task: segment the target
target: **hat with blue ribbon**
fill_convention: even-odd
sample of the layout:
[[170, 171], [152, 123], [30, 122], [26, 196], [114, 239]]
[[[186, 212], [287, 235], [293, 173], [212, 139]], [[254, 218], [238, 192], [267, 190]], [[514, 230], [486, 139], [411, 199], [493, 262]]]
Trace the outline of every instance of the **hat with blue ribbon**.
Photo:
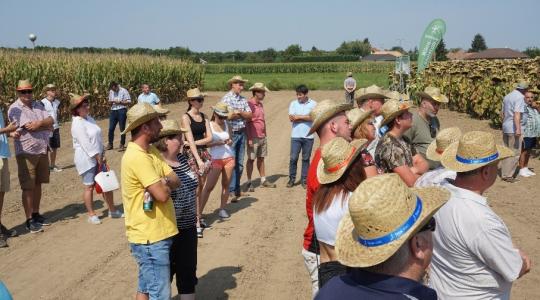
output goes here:
[[382, 263], [391, 257], [403, 244], [417, 233], [447, 201], [450, 195], [448, 191], [439, 187], [409, 188], [397, 174], [393, 173], [368, 178], [359, 185], [348, 200], [349, 212], [345, 214], [341, 221], [338, 229], [335, 247], [339, 262], [350, 267], [369, 267]]
[[502, 145], [496, 145], [494, 136], [490, 133], [481, 131], [471, 131], [462, 135], [459, 141], [453, 143], [444, 151], [441, 157], [441, 164], [447, 169], [458, 172], [466, 172], [474, 170], [486, 165], [515, 155], [513, 150]]

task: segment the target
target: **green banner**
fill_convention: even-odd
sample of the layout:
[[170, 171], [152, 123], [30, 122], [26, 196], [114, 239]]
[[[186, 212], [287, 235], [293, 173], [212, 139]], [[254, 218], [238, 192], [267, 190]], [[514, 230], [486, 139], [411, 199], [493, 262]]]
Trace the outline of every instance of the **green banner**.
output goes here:
[[446, 31], [446, 26], [445, 22], [441, 19], [435, 19], [429, 24], [425, 30], [420, 43], [418, 60], [417, 65], [417, 74], [420, 74], [428, 65], [430, 61], [435, 50], [442, 39]]

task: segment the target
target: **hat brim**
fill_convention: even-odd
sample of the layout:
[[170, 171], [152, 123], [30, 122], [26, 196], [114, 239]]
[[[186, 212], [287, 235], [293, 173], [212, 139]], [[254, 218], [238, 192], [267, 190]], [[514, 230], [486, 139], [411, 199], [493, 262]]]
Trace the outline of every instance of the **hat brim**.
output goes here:
[[434, 97], [424, 92], [417, 92], [416, 95], [421, 99], [419, 100], [426, 98], [439, 103], [448, 103], [449, 101], [449, 100], [446, 96], [441, 94], [440, 97]]
[[77, 99], [75, 103], [70, 103], [69, 109], [72, 110], [78, 107], [83, 101], [88, 100], [89, 94], [85, 94], [81, 96]]
[[187, 129], [180, 127], [180, 129], [179, 130], [175, 129], [161, 130], [159, 134], [159, 137], [163, 137], [167, 136], [176, 135], [178, 134], [187, 132]]
[[426, 151], [426, 157], [430, 160], [435, 161], [439, 161], [441, 160], [441, 156], [442, 154], [437, 152], [437, 149], [436, 140], [433, 140], [429, 145]]
[[125, 130], [120, 133], [122, 134], [126, 134], [130, 132], [134, 129], [154, 119], [164, 115], [164, 114], [156, 112], [152, 112], [152, 113], [145, 115], [140, 118], [137, 119], [133, 122], [128, 124], [128, 125]]
[[357, 119], [351, 120], [351, 119], [349, 120], [351, 125], [351, 131], [354, 132], [363, 122], [372, 117], [372, 112], [370, 109], [369, 111], [363, 112], [362, 113]]
[[191, 100], [200, 99], [204, 99], [207, 95], [207, 93], [200, 93], [200, 94], [193, 96], [187, 96], [186, 99]]
[[261, 88], [256, 87], [252, 87], [248, 89], [251, 91], [260, 92], [270, 92], [270, 91], [267, 87]]
[[466, 172], [474, 170], [486, 165], [490, 164], [515, 155], [511, 149], [501, 145], [496, 145], [496, 148], [500, 156], [495, 160], [484, 163], [472, 164], [465, 164], [460, 162], [456, 160], [456, 157], [459, 145], [459, 141], [456, 141], [447, 148], [443, 153], [440, 160], [441, 164], [447, 169], [458, 172]]
[[356, 101], [361, 101], [369, 99], [383, 99], [383, 102], [385, 99], [389, 99], [389, 97], [383, 94], [375, 93], [369, 93], [361, 95], [357, 98], [356, 97]]
[[33, 90], [33, 87], [31, 86], [22, 86], [24, 87], [20, 87], [16, 88], [16, 91], [20, 91]]
[[228, 117], [229, 113], [229, 111], [225, 111], [227, 112], [221, 110], [214, 107], [212, 107], [212, 111], [218, 115], [224, 117]]
[[403, 103], [408, 106], [395, 112], [394, 112], [383, 119], [381, 123], [381, 127], [385, 125], [386, 125], [392, 121], [398, 116], [402, 114], [406, 111], [413, 107], [411, 104]]
[[422, 228], [430, 219], [446, 202], [449, 199], [450, 193], [444, 189], [437, 187], [428, 187], [424, 188], [411, 188], [412, 192], [418, 196], [422, 202], [422, 211], [416, 223], [404, 234], [398, 239], [390, 243], [384, 245], [373, 247], [365, 247], [357, 241], [358, 236], [355, 232], [354, 226], [349, 211], [345, 214], [340, 223], [338, 228], [335, 247], [339, 262], [346, 266], [353, 267], [370, 267], [382, 263], [392, 256], [402, 245]]
[[350, 141], [350, 145], [356, 148], [355, 152], [351, 157], [347, 164], [342, 167], [337, 171], [331, 173], [326, 171], [324, 167], [324, 163], [322, 159], [320, 160], [317, 166], [317, 177], [320, 184], [328, 184], [336, 181], [340, 179], [345, 172], [355, 160], [361, 152], [363, 148], [363, 146], [367, 143], [367, 139], [360, 139], [356, 140]]
[[312, 134], [317, 131], [320, 127], [337, 114], [353, 108], [353, 105], [344, 103], [345, 104], [338, 104], [333, 107], [333, 108], [326, 111], [319, 117], [314, 120], [313, 121], [312, 125], [307, 135], [308, 136]]

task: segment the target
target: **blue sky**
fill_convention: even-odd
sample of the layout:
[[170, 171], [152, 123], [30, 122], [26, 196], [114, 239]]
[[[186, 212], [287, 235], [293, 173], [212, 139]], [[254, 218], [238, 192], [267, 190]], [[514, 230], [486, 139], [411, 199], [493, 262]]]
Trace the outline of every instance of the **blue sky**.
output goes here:
[[468, 48], [474, 35], [479, 32], [485, 37], [488, 47], [507, 47], [522, 50], [529, 46], [540, 46], [540, 1], [528, 0], [503, 1], [423, 0], [351, 1], [347, 0], [319, 1], [314, 0], [232, 1], [158, 0], [152, 1], [126, 0], [0, 0], [0, 46], [9, 47], [30, 46], [27, 36], [32, 32], [38, 36], [37, 45], [75, 47], [73, 46], [167, 48], [173, 46], [184, 46], [196, 51], [248, 51], [261, 50], [271, 47], [280, 50], [291, 44], [298, 43], [306, 50], [315, 45], [318, 49], [333, 50], [344, 40], [362, 39], [367, 36], [375, 47], [386, 48], [401, 44], [407, 50], [417, 45], [426, 26], [432, 19], [441, 18], [446, 21], [447, 31], [444, 39], [447, 47], [457, 47]]

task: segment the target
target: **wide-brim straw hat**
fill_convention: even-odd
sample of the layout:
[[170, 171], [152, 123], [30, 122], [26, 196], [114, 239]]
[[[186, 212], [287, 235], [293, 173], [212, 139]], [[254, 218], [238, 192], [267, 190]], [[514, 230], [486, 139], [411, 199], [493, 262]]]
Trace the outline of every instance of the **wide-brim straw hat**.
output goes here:
[[127, 126], [121, 134], [125, 134], [142, 125], [150, 121], [163, 115], [157, 112], [153, 107], [153, 106], [147, 103], [139, 103], [130, 108], [127, 113]]
[[213, 112], [220, 116], [225, 117], [227, 117], [229, 114], [229, 107], [226, 103], [222, 102], [218, 102], [216, 105], [212, 106], [212, 108]]
[[371, 85], [370, 87], [364, 88], [359, 89], [359, 95], [356, 99], [356, 101], [361, 101], [369, 99], [386, 99], [388, 98], [385, 91], [380, 87], [376, 85]]
[[388, 101], [384, 103], [381, 109], [381, 114], [383, 117], [383, 119], [381, 123], [381, 127], [389, 123], [397, 117], [412, 107], [413, 107], [411, 103], [409, 102], [401, 102], [397, 100], [388, 100]]
[[422, 92], [417, 92], [416, 94], [420, 99], [428, 99], [441, 103], [447, 103], [449, 102], [448, 97], [442, 94], [441, 93], [439, 88], [427, 86]]
[[165, 108], [163, 108], [161, 104], [155, 104], [157, 105], [153, 105], [153, 107], [155, 110], [157, 112], [162, 115], [165, 115], [169, 113], [170, 111], [169, 109]]
[[176, 134], [187, 132], [187, 129], [184, 128], [179, 126], [178, 122], [175, 120], [163, 120], [162, 122], [161, 120], [162, 128], [159, 134], [159, 137], [169, 136], [174, 135], [178, 135]]
[[481, 131], [472, 131], [463, 134], [459, 141], [451, 144], [443, 153], [440, 160], [443, 166], [447, 169], [458, 172], [466, 172], [474, 170], [486, 165], [515, 155], [511, 149], [501, 145], [496, 145], [493, 134]]
[[340, 179], [345, 172], [361, 152], [363, 146], [367, 143], [367, 139], [362, 139], [354, 140], [350, 143], [341, 137], [335, 137], [328, 143], [323, 146], [321, 150], [321, 158], [317, 167], [317, 177], [320, 184], [326, 184], [334, 182]]
[[80, 95], [72, 93], [69, 93], [70, 98], [70, 102], [69, 109], [72, 110], [78, 107], [84, 100], [88, 100], [88, 97], [91, 95], [84, 93], [86, 94]]
[[362, 110], [359, 108], [354, 108], [350, 110], [346, 113], [346, 114], [349, 120], [351, 126], [352, 132], [354, 132], [360, 124], [361, 124], [366, 120], [372, 117], [372, 110], [368, 110], [366, 111]]
[[353, 104], [342, 103], [338, 103], [328, 99], [326, 99], [321, 101], [311, 110], [310, 115], [313, 121], [310, 129], [307, 135], [310, 135], [315, 132], [330, 119], [339, 113], [346, 111], [353, 108]]
[[391, 99], [401, 101], [409, 101], [410, 99], [409, 95], [407, 94], [403, 94], [396, 91], [388, 91], [386, 95], [387, 95], [388, 99]]
[[189, 100], [194, 99], [203, 99], [207, 94], [200, 91], [199, 88], [192, 88], [194, 89], [189, 89], [187, 92], [187, 96], [185, 97]]
[[263, 84], [265, 83], [255, 82], [252, 87], [249, 88], [250, 91], [257, 91], [266, 92], [270, 92], [270, 90]]
[[460, 140], [462, 134], [461, 130], [457, 127], [449, 127], [451, 128], [446, 128], [437, 133], [436, 139], [431, 142], [426, 151], [426, 157], [433, 161], [440, 161], [442, 153], [452, 144]]
[[450, 194], [447, 190], [439, 187], [409, 188], [396, 173], [391, 173], [368, 178], [359, 185], [350, 197], [348, 202], [349, 210], [343, 217], [339, 225], [336, 238], [335, 248], [339, 262], [346, 266], [363, 268], [380, 264], [388, 259], [429, 221], [439, 208], [443, 206], [449, 198]]
[[33, 90], [33, 88], [29, 80], [19, 80], [18, 83], [16, 90], [18, 91], [29, 90]]
[[227, 83], [230, 85], [234, 83], [246, 83], [249, 81], [244, 79], [241, 76], [237, 75], [235, 76], [234, 76], [230, 79], [229, 79]]

